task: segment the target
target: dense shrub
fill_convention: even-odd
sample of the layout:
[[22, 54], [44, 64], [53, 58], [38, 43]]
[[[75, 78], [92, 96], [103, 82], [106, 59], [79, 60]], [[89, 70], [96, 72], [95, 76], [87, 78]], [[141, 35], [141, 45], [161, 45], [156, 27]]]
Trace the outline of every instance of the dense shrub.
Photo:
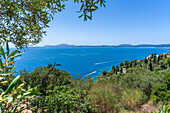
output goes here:
[[[151, 92], [152, 91], [152, 87], [154, 86], [156, 80], [157, 83], [158, 81], [153, 74], [154, 73], [148, 72], [142, 72], [142, 71], [139, 73], [128, 73], [122, 77], [121, 82], [122, 85], [120, 86], [130, 89], [134, 89], [143, 91], [147, 96], [149, 100]], [[137, 69], [140, 70], [140, 68]]]
[[33, 105], [36, 106], [37, 104], [37, 110], [40, 112], [61, 113], [59, 112], [71, 113], [80, 112], [87, 113], [91, 113], [96, 112], [96, 109], [92, 107], [91, 103], [88, 102], [87, 98], [85, 98], [87, 94], [86, 91], [73, 88], [70, 88], [66, 86], [57, 86], [53, 89], [55, 90], [47, 90], [47, 93], [45, 93], [49, 96], [41, 97], [37, 98], [36, 101], [34, 101]]
[[112, 88], [108, 86], [99, 85], [95, 85], [89, 92], [88, 96], [90, 100], [91, 103], [97, 108], [98, 112], [104, 113], [108, 112], [112, 112], [114, 113], [119, 111], [119, 97], [114, 91], [113, 89], [112, 91]]
[[127, 91], [123, 91], [122, 97], [122, 101], [121, 99], [124, 108], [128, 110], [131, 110], [136, 111], [141, 105], [145, 103], [146, 99], [146, 95], [141, 91], [137, 90], [125, 90]]
[[69, 73], [64, 70], [62, 70], [55, 68], [49, 67], [47, 66], [43, 67], [39, 66], [41, 67], [37, 67], [34, 71], [30, 73], [25, 70], [21, 71], [21, 80], [26, 82], [27, 83], [27, 87], [31, 86], [32, 87], [38, 86], [37, 87], [41, 90], [39, 91], [45, 95], [46, 93], [47, 87], [51, 87], [49, 88], [54, 89], [55, 86], [66, 85], [71, 83], [71, 80], [73, 80], [73, 78]]
[[156, 103], [161, 101], [162, 102], [166, 104], [170, 104], [170, 72], [169, 72], [165, 74], [163, 80], [163, 82], [159, 84], [155, 85], [155, 86], [152, 92], [151, 99]]

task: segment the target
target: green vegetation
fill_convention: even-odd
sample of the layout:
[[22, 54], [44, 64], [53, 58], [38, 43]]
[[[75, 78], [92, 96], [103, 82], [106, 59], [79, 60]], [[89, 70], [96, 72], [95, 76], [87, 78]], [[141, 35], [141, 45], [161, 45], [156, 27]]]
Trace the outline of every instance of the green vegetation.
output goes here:
[[[163, 109], [158, 108], [159, 110], [159, 112], [154, 112], [157, 113], [169, 113], [170, 105], [165, 106], [164, 104]], [[152, 111], [152, 113], [153, 113], [153, 112]]]
[[[65, 8], [64, 2], [68, 0], [48, 0], [50, 1], [42, 0], [12, 0], [14, 1], [6, 0], [0, 0], [0, 19], [3, 23], [0, 23], [0, 44], [2, 45], [0, 48], [0, 113], [20, 112], [24, 112], [25, 110], [29, 110], [33, 112], [69, 112], [67, 113], [80, 112], [88, 113], [95, 112], [108, 112], [112, 113], [123, 112], [137, 112], [144, 111], [140, 109], [149, 103], [153, 103], [151, 107], [157, 107], [157, 105], [168, 105], [163, 107], [163, 110], [159, 110], [159, 112], [168, 112], [170, 101], [170, 57], [167, 57], [170, 53], [158, 55], [154, 54], [140, 61], [135, 60], [131, 61], [125, 61], [125, 63], [120, 63], [120, 66], [113, 66], [111, 72], [103, 71], [102, 75], [98, 77], [98, 81], [94, 82], [93, 78], [89, 76], [85, 79], [72, 77], [69, 73], [64, 70], [57, 69], [58, 64], [50, 65], [43, 67], [38, 67], [32, 72], [28, 72], [25, 70], [21, 71], [21, 75], [16, 77], [14, 69], [17, 68], [13, 65], [15, 62], [15, 58], [22, 54], [18, 49], [10, 53], [9, 51], [8, 42], [13, 43], [18, 48], [23, 48], [31, 44], [35, 44], [41, 41], [42, 38], [45, 33], [44, 28], [48, 27], [48, 23], [52, 20], [54, 13], [60, 12]], [[104, 7], [105, 0], [74, 0], [75, 3], [81, 3], [80, 11], [83, 14], [79, 17], [84, 17], [84, 21], [92, 18], [92, 12], [98, 9], [97, 4]], [[6, 52], [3, 47], [6, 43]]]
[[[24, 86], [27, 84], [25, 83], [27, 82], [23, 81], [19, 84], [20, 79], [20, 75], [16, 77], [14, 77], [15, 73], [14, 71], [15, 67], [13, 65], [14, 61], [15, 63], [14, 59], [22, 54], [23, 53], [19, 53], [19, 50], [16, 50], [10, 53], [8, 43], [7, 41], [6, 46], [6, 53], [2, 47], [0, 49], [0, 86], [0, 113], [3, 112], [14, 112], [12, 113], [23, 111], [27, 106], [28, 109], [28, 107], [25, 103], [25, 102], [29, 102], [29, 100], [34, 98], [40, 94], [37, 88], [37, 87], [30, 88], [24, 89]], [[21, 105], [25, 105], [26, 107], [22, 107]]]
[[[12, 43], [18, 48], [22, 48], [27, 46], [30, 44], [36, 44], [40, 42], [45, 34], [46, 34], [45, 28], [49, 27], [48, 24], [53, 18], [53, 14], [60, 12], [65, 9], [65, 2], [69, 0], [0, 0], [0, 21], [1, 19], [0, 28], [0, 44], [5, 44], [5, 41], [8, 41]], [[105, 0], [74, 0], [74, 3], [78, 3], [82, 5], [81, 6], [79, 12], [83, 14], [80, 14], [79, 18], [84, 17], [85, 22], [88, 19], [92, 19], [92, 13], [98, 9], [99, 5], [105, 7]]]
[[46, 90], [47, 93], [45, 94], [48, 96], [38, 98], [33, 102], [33, 106], [37, 106], [37, 109], [35, 109], [35, 113], [37, 111], [43, 112], [47, 111], [46, 112], [71, 112], [73, 113], [78, 112], [82, 112], [89, 113], [87, 112], [93, 113], [91, 112], [96, 112], [96, 109], [92, 107], [91, 103], [90, 103], [86, 97], [87, 93], [86, 91], [73, 88], [70, 88], [64, 85], [60, 86], [56, 86], [53, 90]]
[[[142, 60], [126, 61], [119, 66], [113, 66], [112, 71], [103, 71], [102, 75], [98, 77], [98, 81], [94, 82], [92, 77], [87, 77], [86, 79], [78, 78], [76, 79], [64, 70], [62, 70], [55, 68], [56, 64], [43, 67], [37, 67], [34, 71], [30, 73], [25, 70], [21, 71], [21, 80], [26, 82], [26, 86], [25, 88], [37, 86], [42, 94], [36, 99], [32, 103], [33, 106], [38, 106], [36, 110], [41, 111], [69, 112], [128, 112], [132, 111], [136, 112], [139, 111], [140, 113], [142, 105], [147, 105], [147, 103], [154, 103], [151, 105], [157, 109], [157, 106], [170, 104], [169, 96], [170, 88], [170, 69], [166, 62], [168, 53], [159, 55], [153, 54], [149, 57]], [[122, 69], [127, 71], [121, 71]], [[68, 104], [73, 103], [75, 104]]]

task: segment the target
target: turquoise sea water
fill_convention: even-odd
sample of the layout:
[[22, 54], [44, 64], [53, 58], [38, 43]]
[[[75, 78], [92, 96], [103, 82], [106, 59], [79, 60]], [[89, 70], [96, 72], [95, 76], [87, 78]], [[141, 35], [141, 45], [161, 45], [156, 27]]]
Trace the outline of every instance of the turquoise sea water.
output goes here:
[[49, 64], [49, 63], [54, 64], [54, 61], [55, 62], [62, 65], [61, 66], [56, 68], [66, 69], [64, 70], [68, 71], [72, 76], [78, 77], [77, 73], [78, 74], [80, 74], [84, 77], [85, 77], [90, 74], [91, 76], [96, 78], [97, 76], [101, 74], [103, 70], [107, 70], [110, 71], [112, 66], [114, 65], [118, 65], [126, 60], [130, 61], [133, 60], [139, 60], [143, 59], [153, 53], [160, 54], [169, 52], [169, 48], [27, 48], [26, 50], [20, 59], [16, 60], [16, 62], [17, 70], [21, 70], [25, 69], [29, 71], [33, 71], [36, 67], [41, 66], [45, 66]]

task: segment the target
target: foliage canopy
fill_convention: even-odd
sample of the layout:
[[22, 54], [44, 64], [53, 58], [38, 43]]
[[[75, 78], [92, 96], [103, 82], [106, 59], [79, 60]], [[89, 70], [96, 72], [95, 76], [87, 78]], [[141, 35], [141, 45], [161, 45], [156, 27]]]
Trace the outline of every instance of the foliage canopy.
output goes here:
[[[69, 0], [1, 0], [0, 3], [0, 44], [4, 43], [4, 42], [8, 41], [12, 43], [18, 48], [22, 48], [27, 46], [30, 44], [36, 44], [40, 42], [43, 37], [46, 33], [47, 32], [43, 29], [49, 27], [48, 24], [53, 18], [53, 14], [60, 12], [64, 9], [65, 9], [65, 5], [64, 2]], [[105, 0], [74, 0], [74, 3], [80, 3], [81, 7], [79, 12], [82, 13], [79, 17], [79, 18], [84, 17], [85, 22], [88, 19], [92, 19], [92, 12], [98, 9], [98, 4], [100, 4], [100, 6], [105, 6]]]

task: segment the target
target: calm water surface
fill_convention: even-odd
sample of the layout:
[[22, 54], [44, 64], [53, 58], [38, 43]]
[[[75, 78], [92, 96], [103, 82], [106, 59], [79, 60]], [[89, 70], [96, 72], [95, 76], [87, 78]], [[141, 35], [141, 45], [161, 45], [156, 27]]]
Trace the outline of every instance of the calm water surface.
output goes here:
[[78, 77], [77, 73], [78, 74], [80, 74], [84, 77], [85, 77], [89, 74], [93, 77], [97, 78], [96, 77], [101, 74], [103, 70], [107, 70], [110, 71], [112, 66], [114, 65], [118, 65], [126, 60], [130, 61], [135, 59], [139, 60], [143, 59], [153, 53], [160, 54], [169, 52], [169, 48], [28, 48], [24, 53], [20, 59], [16, 60], [16, 62], [17, 70], [21, 70], [25, 69], [29, 71], [33, 71], [36, 67], [41, 66], [45, 66], [49, 64], [49, 63], [54, 64], [54, 62], [56, 62], [62, 66], [57, 68], [59, 68], [64, 69], [69, 72], [72, 76]]

